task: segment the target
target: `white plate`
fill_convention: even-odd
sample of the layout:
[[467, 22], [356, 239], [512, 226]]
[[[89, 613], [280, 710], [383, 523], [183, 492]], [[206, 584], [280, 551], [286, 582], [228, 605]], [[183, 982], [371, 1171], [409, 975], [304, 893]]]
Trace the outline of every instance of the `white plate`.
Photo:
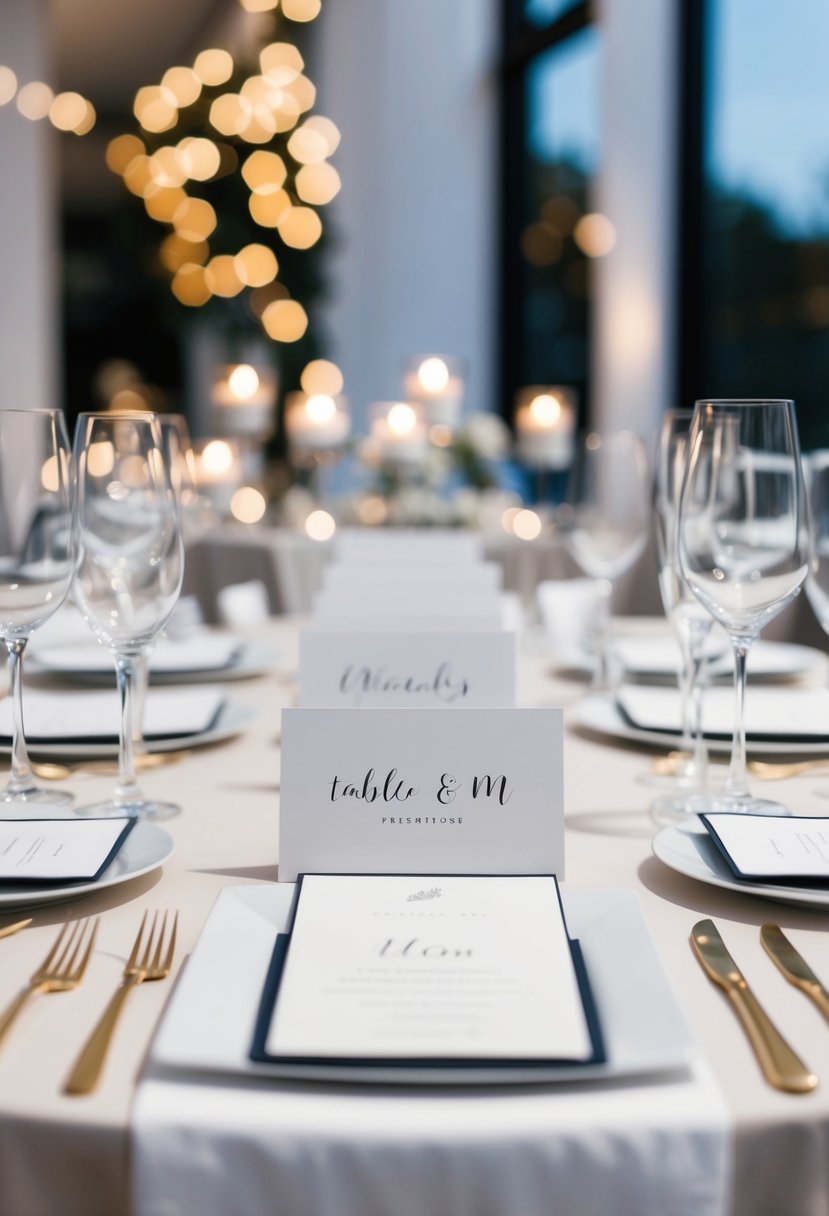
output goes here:
[[[572, 889], [561, 891], [570, 934], [580, 940], [605, 1039], [608, 1058], [604, 1064], [532, 1071], [484, 1070], [477, 1074], [409, 1069], [398, 1075], [389, 1070], [315, 1069], [313, 1079], [418, 1083], [572, 1082], [644, 1076], [685, 1068], [693, 1056], [693, 1042], [681, 1011], [669, 987], [634, 893], [629, 891]], [[290, 1066], [255, 1063], [248, 1058], [261, 993], [277, 933], [286, 926], [294, 884], [228, 887], [221, 892], [169, 1003], [151, 1050], [152, 1063], [163, 1068], [264, 1078], [290, 1076]], [[311, 1077], [310, 1069], [303, 1068], [302, 1077]]]
[[803, 886], [794, 887], [737, 880], [703, 827], [688, 827], [668, 827], [661, 830], [652, 841], [653, 852], [663, 863], [679, 873], [706, 883], [745, 894], [813, 909], [829, 909], [829, 889]]
[[134, 826], [113, 862], [96, 881], [80, 884], [72, 884], [61, 887], [53, 885], [23, 890], [19, 887], [0, 883], [0, 908], [20, 908], [71, 900], [93, 892], [129, 881], [154, 870], [163, 864], [174, 851], [174, 843], [169, 834], [159, 826], [149, 821], [141, 821]]
[[[213, 725], [204, 731], [150, 740], [147, 744], [147, 750], [152, 753], [178, 751], [223, 741], [236, 736], [255, 715], [253, 710], [230, 701], [224, 701]], [[118, 758], [118, 741], [106, 742], [86, 742], [58, 740], [47, 742], [41, 740], [26, 744], [31, 759], [46, 760], [56, 758], [79, 759]], [[10, 755], [11, 745], [3, 742], [0, 746], [0, 754]]]
[[[599, 694], [585, 697], [575, 708], [572, 723], [582, 728], [619, 740], [641, 743], [665, 749], [677, 749], [682, 743], [677, 733], [652, 730], [632, 726], [625, 720], [612, 700]], [[798, 740], [753, 742], [749, 736], [747, 740], [747, 751], [760, 757], [779, 756], [829, 756], [829, 740], [803, 742]], [[731, 755], [731, 741], [722, 739], [707, 739], [706, 744], [710, 753]]]
[[[181, 684], [222, 682], [247, 679], [263, 675], [275, 667], [279, 657], [273, 649], [259, 643], [251, 642], [244, 644], [232, 662], [216, 667], [155, 670], [150, 672], [150, 683], [154, 686]], [[48, 652], [44, 652], [43, 661], [35, 654], [26, 657], [26, 675], [47, 676], [61, 681], [100, 687], [115, 685], [115, 668], [72, 667], [64, 664], [56, 666], [48, 662]]]

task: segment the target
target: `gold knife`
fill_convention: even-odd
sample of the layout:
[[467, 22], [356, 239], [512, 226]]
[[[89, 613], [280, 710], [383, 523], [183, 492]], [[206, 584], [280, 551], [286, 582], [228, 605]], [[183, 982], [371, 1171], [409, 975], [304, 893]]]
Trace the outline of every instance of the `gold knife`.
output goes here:
[[777, 925], [767, 923], [761, 927], [761, 941], [766, 951], [789, 982], [809, 996], [828, 1020], [829, 1018], [829, 993], [803, 958]]
[[724, 990], [740, 1020], [754, 1050], [765, 1077], [772, 1086], [788, 1093], [808, 1093], [816, 1088], [818, 1079], [797, 1056], [770, 1020], [756, 999], [728, 951], [713, 921], [707, 919], [697, 923], [692, 929], [691, 938], [692, 948], [709, 978]]
[[0, 939], [9, 937], [28, 926], [32, 922], [32, 918], [30, 917], [1, 927], [0, 928]]

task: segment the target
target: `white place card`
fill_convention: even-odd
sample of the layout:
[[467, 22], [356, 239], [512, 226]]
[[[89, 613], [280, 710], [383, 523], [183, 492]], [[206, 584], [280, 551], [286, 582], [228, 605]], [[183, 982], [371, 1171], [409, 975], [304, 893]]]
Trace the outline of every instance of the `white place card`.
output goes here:
[[0, 820], [0, 883], [93, 881], [108, 867], [137, 820], [127, 818], [69, 818], [56, 820], [42, 819], [26, 819]]
[[463, 713], [436, 713], [430, 709], [296, 709], [283, 710], [279, 868], [279, 881], [291, 881], [301, 872], [319, 872], [529, 874], [542, 870], [564, 877], [564, 845], [562, 713], [560, 709], [470, 709]]
[[424, 589], [430, 593], [495, 593], [503, 587], [503, 568], [496, 563], [486, 562], [467, 565], [444, 565], [428, 564], [417, 561], [407, 562], [399, 561], [386, 563], [370, 562], [343, 562], [330, 565], [323, 570], [321, 587], [325, 591], [354, 591], [375, 593], [395, 590], [418, 592]]
[[700, 815], [701, 820], [736, 875], [746, 879], [829, 879], [829, 817], [772, 816], [737, 813], [712, 813]]
[[432, 707], [436, 708], [507, 707], [515, 706], [516, 666], [516, 635], [506, 632], [482, 632], [356, 633], [313, 630], [300, 633], [298, 680], [302, 707]]
[[340, 611], [324, 611], [311, 618], [309, 629], [328, 632], [363, 632], [368, 628], [375, 632], [398, 633], [454, 632], [461, 628], [466, 632], [491, 632], [499, 630], [515, 631], [517, 627], [513, 610], [509, 604], [505, 603], [494, 610], [480, 609], [468, 616], [460, 617], [456, 614], [431, 615], [402, 608], [395, 611], [375, 616], [354, 608]]
[[505, 877], [312, 875], [303, 875], [275, 1006], [264, 1040], [264, 1055], [271, 1058], [383, 1061], [584, 1062], [597, 1058], [554, 877]]
[[[29, 742], [57, 741], [117, 740], [120, 721], [119, 695], [116, 690], [75, 691], [47, 691], [29, 688], [26, 693], [24, 708], [26, 736]], [[143, 728], [145, 739], [175, 737], [203, 733], [215, 723], [224, 700], [224, 691], [205, 686], [196, 689], [178, 688], [151, 690], [146, 697]], [[12, 708], [9, 698], [0, 702], [0, 738], [10, 738], [12, 731]]]
[[360, 612], [373, 617], [404, 614], [431, 616], [454, 616], [460, 618], [488, 613], [498, 614], [502, 607], [501, 595], [496, 591], [474, 591], [461, 586], [444, 593], [439, 585], [408, 588], [345, 587], [324, 589], [317, 593], [313, 602], [313, 613], [315, 617], [334, 615], [338, 613], [353, 614]]
[[482, 558], [483, 544], [480, 535], [455, 529], [384, 528], [380, 529], [345, 529], [338, 531], [335, 546], [338, 559], [344, 561], [352, 559], [385, 561], [390, 559], [413, 558], [437, 564], [475, 563]]

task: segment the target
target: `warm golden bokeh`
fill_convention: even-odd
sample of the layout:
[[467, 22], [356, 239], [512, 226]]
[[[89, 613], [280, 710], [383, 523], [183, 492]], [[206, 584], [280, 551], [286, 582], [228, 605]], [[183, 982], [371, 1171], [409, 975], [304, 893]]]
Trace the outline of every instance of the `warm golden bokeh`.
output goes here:
[[253, 243], [244, 247], [236, 256], [234, 260], [236, 273], [238, 277], [245, 286], [256, 287], [264, 286], [272, 281], [278, 273], [278, 263], [276, 257], [270, 248], [262, 244]]
[[123, 175], [132, 161], [138, 156], [144, 155], [146, 149], [141, 139], [131, 134], [124, 134], [109, 141], [106, 151], [106, 163], [112, 172]]
[[203, 267], [192, 263], [186, 263], [177, 270], [171, 282], [171, 289], [174, 295], [181, 303], [190, 307], [198, 307], [207, 302], [211, 294], [210, 290], [207, 284], [205, 271]]
[[307, 330], [308, 318], [303, 306], [294, 300], [277, 300], [267, 306], [262, 313], [262, 324], [266, 332], [273, 340], [288, 343], [299, 340]]
[[259, 60], [262, 73], [270, 77], [274, 84], [282, 85], [294, 79], [304, 68], [304, 61], [297, 47], [290, 43], [278, 42], [267, 45], [260, 53]]
[[322, 224], [316, 212], [307, 207], [291, 207], [283, 212], [277, 224], [279, 234], [284, 243], [290, 247], [300, 249], [310, 248], [320, 237], [322, 233]]
[[202, 82], [194, 69], [182, 66], [173, 66], [166, 71], [161, 82], [162, 88], [167, 88], [174, 96], [177, 106], [181, 108], [193, 104], [201, 94]]
[[340, 177], [336, 169], [328, 163], [303, 165], [297, 172], [295, 182], [298, 196], [304, 202], [315, 205], [326, 205], [337, 195], [341, 187]]
[[221, 154], [219, 148], [212, 140], [202, 137], [191, 137], [181, 140], [176, 149], [178, 162], [187, 177], [197, 181], [204, 181], [208, 180], [217, 174], [221, 166]]
[[88, 104], [83, 96], [76, 92], [64, 92], [56, 95], [53, 100], [49, 109], [49, 119], [57, 129], [64, 131], [75, 131], [83, 122], [86, 117]]
[[172, 223], [173, 217], [179, 208], [186, 200], [187, 196], [181, 188], [175, 187], [150, 188], [145, 194], [144, 199], [145, 208], [148, 215], [159, 222]]
[[21, 87], [17, 95], [16, 104], [19, 111], [25, 118], [35, 121], [45, 118], [48, 114], [54, 98], [53, 91], [45, 82], [33, 81]]
[[212, 48], [200, 52], [195, 59], [193, 67], [196, 74], [203, 84], [215, 87], [224, 83], [232, 77], [234, 65], [232, 57], [228, 51], [218, 48]]
[[338, 127], [331, 119], [321, 115], [316, 115], [308, 118], [303, 125], [307, 128], [319, 134], [325, 140], [328, 156], [332, 155], [336, 150], [341, 140], [341, 134]]
[[0, 65], [0, 105], [8, 104], [14, 97], [17, 91], [17, 77], [14, 71], [9, 67], [5, 65]]
[[302, 389], [310, 396], [318, 394], [323, 394], [335, 397], [342, 391], [344, 382], [342, 374], [338, 366], [329, 360], [319, 359], [308, 363], [302, 371], [300, 379]]
[[259, 149], [255, 151], [248, 156], [242, 168], [242, 176], [249, 188], [256, 194], [265, 195], [276, 193], [284, 184], [287, 174], [287, 169], [281, 157], [276, 153]]
[[205, 240], [216, 229], [217, 219], [214, 208], [206, 200], [187, 198], [180, 206], [173, 217], [173, 222], [177, 232], [185, 239], [195, 242]]
[[249, 200], [249, 211], [256, 223], [263, 227], [276, 228], [284, 214], [291, 209], [290, 198], [284, 190], [280, 190], [266, 195], [252, 194]]
[[171, 91], [160, 86], [146, 86], [139, 89], [134, 100], [133, 109], [135, 116], [142, 128], [153, 133], [160, 133], [174, 126], [179, 116], [175, 96]]
[[205, 282], [212, 294], [225, 298], [232, 298], [240, 292], [244, 285], [236, 270], [234, 257], [230, 255], [217, 255], [210, 260], [205, 268]]
[[188, 262], [203, 265], [209, 254], [209, 247], [206, 241], [198, 242], [192, 242], [184, 239], [176, 232], [172, 232], [165, 238], [160, 247], [159, 255], [162, 265], [169, 271], [173, 273]]
[[314, 129], [306, 122], [293, 133], [288, 141], [288, 150], [294, 160], [301, 164], [312, 164], [324, 161], [329, 154], [327, 141], [322, 133]]
[[309, 22], [317, 17], [321, 9], [321, 0], [282, 0], [282, 10], [286, 18], [296, 22]]
[[227, 136], [239, 135], [251, 118], [252, 108], [249, 102], [245, 101], [236, 93], [225, 93], [214, 99], [210, 108], [209, 117], [211, 125], [220, 133]]

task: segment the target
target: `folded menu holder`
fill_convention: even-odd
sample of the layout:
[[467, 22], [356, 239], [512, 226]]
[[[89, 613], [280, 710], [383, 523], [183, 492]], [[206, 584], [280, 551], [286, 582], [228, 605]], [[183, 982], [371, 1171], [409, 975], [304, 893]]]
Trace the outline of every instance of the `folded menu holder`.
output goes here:
[[0, 886], [9, 887], [36, 885], [40, 888], [52, 883], [60, 887], [97, 881], [113, 862], [138, 820], [125, 818], [0, 819]]
[[727, 813], [701, 814], [700, 819], [709, 836], [737, 880], [749, 883], [816, 887], [829, 886], [829, 817], [776, 816]]
[[287, 933], [278, 934], [261, 999], [250, 1056], [254, 1061], [278, 1066], [284, 1076], [371, 1081], [484, 1082], [503, 1070], [530, 1081], [534, 1070], [599, 1064], [607, 1059], [599, 1019], [579, 944], [568, 937], [556, 878], [551, 875], [504, 876], [314, 875], [300, 876]]

